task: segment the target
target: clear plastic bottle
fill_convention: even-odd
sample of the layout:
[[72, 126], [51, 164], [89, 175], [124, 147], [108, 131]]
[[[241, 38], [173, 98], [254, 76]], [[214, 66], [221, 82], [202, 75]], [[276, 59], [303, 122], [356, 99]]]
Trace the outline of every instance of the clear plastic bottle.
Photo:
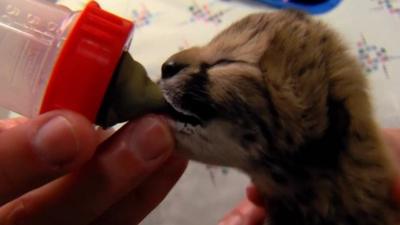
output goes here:
[[0, 105], [10, 110], [29, 117], [35, 116], [40, 113], [60, 108], [77, 111], [94, 121], [104, 95], [120, 56], [130, 39], [133, 28], [133, 23], [104, 11], [93, 1], [81, 12], [74, 12], [65, 7], [42, 0], [0, 0]]

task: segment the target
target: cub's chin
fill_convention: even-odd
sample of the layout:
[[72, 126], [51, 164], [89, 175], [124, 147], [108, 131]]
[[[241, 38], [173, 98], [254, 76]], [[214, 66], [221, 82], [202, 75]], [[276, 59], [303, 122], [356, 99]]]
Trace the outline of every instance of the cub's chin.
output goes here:
[[207, 164], [213, 165], [234, 167], [243, 169], [247, 167], [246, 152], [236, 141], [233, 134], [238, 131], [231, 122], [221, 119], [216, 118], [208, 121], [201, 120], [197, 115], [175, 107], [171, 104], [167, 114], [170, 125], [175, 135], [178, 153], [189, 159]]

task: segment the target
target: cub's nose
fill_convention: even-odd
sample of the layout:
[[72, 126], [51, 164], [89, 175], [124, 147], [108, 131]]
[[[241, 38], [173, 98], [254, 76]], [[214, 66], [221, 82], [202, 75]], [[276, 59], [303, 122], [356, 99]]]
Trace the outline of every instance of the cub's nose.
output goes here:
[[167, 79], [172, 77], [177, 74], [183, 69], [189, 65], [186, 64], [178, 63], [174, 61], [168, 61], [162, 65], [162, 79]]

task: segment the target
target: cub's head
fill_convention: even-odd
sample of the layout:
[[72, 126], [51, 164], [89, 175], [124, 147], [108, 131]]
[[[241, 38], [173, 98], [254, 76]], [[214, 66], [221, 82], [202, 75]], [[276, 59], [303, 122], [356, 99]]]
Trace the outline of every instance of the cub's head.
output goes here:
[[[173, 122], [179, 149], [189, 158], [207, 163], [236, 167], [250, 171], [260, 161], [292, 155], [307, 144], [326, 137], [331, 125], [336, 129], [344, 129], [348, 124], [348, 114], [342, 103], [348, 94], [346, 90], [342, 92], [336, 90], [337, 82], [341, 82], [340, 71], [354, 67], [353, 61], [345, 54], [345, 50], [332, 31], [320, 22], [314, 20], [305, 14], [293, 11], [280, 11], [282, 12], [253, 14], [235, 23], [219, 34], [205, 46], [187, 49], [172, 56], [163, 64], [160, 85], [167, 100], [176, 111]], [[330, 124], [332, 113], [343, 118], [334, 125]], [[359, 84], [362, 88], [364, 83], [361, 78], [357, 78]]]

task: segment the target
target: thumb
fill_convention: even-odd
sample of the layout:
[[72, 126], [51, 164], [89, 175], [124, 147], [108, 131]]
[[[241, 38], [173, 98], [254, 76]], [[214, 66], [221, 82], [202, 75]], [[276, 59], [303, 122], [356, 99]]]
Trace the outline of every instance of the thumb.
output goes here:
[[86, 162], [93, 154], [95, 150], [97, 135], [91, 123], [81, 116], [72, 112], [64, 111], [56, 111], [44, 115], [10, 129], [4, 130], [0, 134], [0, 205], [24, 193], [40, 186], [77, 168]]

